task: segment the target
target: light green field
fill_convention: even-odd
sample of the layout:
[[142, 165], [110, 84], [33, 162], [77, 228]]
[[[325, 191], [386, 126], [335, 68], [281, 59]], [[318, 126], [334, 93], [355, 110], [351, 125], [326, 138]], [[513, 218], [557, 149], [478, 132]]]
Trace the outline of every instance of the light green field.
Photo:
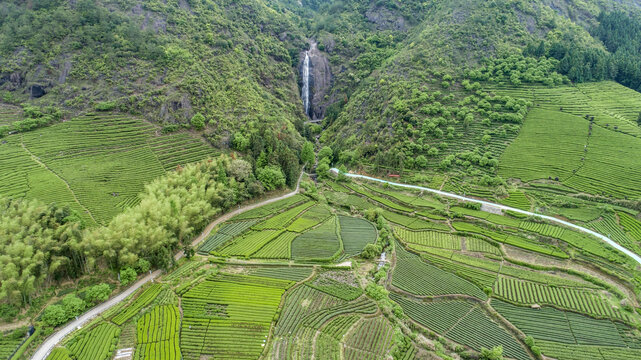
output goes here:
[[[638, 156], [641, 152], [641, 139], [631, 135], [633, 132], [624, 133], [614, 130], [614, 126], [602, 127], [597, 120], [591, 127], [588, 120], [567, 112], [578, 114], [581, 110], [561, 106], [554, 110], [535, 107], [528, 115], [519, 136], [506, 150], [500, 159], [499, 174], [505, 178], [516, 178], [526, 181], [541, 179], [557, 179], [565, 185], [579, 192], [613, 196], [620, 198], [637, 196], [641, 194], [641, 173]], [[635, 99], [630, 98], [620, 106], [611, 108], [620, 112], [619, 121], [623, 122], [631, 114], [630, 103]], [[612, 87], [610, 83], [590, 84], [591, 87], [604, 86], [605, 92]], [[604, 102], [601, 106], [606, 107], [608, 103]], [[621, 97], [625, 99], [625, 90]]]
[[571, 177], [573, 170], [579, 168], [584, 152], [584, 147], [588, 138], [588, 122], [578, 117], [556, 111], [537, 109], [533, 109], [529, 114], [518, 137], [506, 150], [500, 159], [499, 174], [506, 178], [519, 178], [524, 181], [529, 181], [537, 179], [559, 178], [562, 182]]
[[54, 202], [60, 205], [67, 205], [80, 213], [88, 223], [105, 223], [125, 208], [134, 205], [139, 201], [137, 195], [146, 183], [179, 165], [199, 160], [216, 154], [212, 148], [187, 134], [157, 136], [155, 127], [146, 122], [123, 115], [108, 114], [85, 116], [27, 133], [7, 136], [0, 145], [0, 196], [35, 198], [48, 203]]

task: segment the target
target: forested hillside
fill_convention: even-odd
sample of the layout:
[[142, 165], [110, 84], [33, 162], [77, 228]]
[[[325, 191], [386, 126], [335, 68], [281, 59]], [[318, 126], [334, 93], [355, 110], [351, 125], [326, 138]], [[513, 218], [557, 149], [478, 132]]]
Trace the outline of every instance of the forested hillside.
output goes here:
[[[260, 0], [234, 1], [153, 1], [82, 0], [70, 2], [61, 0], [29, 1], [3, 1], [0, 6], [0, 97], [6, 102], [18, 104], [25, 101], [40, 105], [51, 105], [61, 108], [69, 117], [97, 107], [106, 110], [116, 110], [145, 118], [159, 124], [167, 133], [185, 127], [192, 127], [201, 132], [214, 147], [226, 149], [232, 146], [244, 152], [250, 148], [259, 153], [265, 148], [262, 142], [279, 141], [291, 152], [299, 148], [303, 114], [299, 105], [299, 95], [292, 65], [306, 41], [293, 15], [282, 8]], [[241, 135], [248, 140], [233, 142], [232, 134]], [[197, 114], [202, 114], [194, 122], [189, 121]]]

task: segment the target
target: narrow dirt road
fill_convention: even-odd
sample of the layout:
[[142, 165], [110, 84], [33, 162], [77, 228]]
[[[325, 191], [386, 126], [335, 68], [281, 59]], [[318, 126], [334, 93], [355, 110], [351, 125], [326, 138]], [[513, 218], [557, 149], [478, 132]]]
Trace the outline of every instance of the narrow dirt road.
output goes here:
[[[91, 309], [73, 321], [51, 335], [40, 346], [31, 358], [33, 360], [44, 360], [59, 342], [65, 337], [78, 328], [84, 325], [94, 318], [117, 304], [136, 291], [145, 284], [156, 278], [162, 273], [158, 270], [139, 280], [133, 285], [118, 295]], [[244, 206], [234, 211], [224, 214], [216, 219], [206, 227], [204, 231], [192, 242], [192, 246], [195, 246], [208, 236], [214, 227], [238, 214], [296, 195], [300, 189], [300, 184], [303, 174], [301, 173], [295, 190], [289, 193], [257, 203]], [[185, 255], [182, 251], [175, 255], [175, 260], [178, 260]]]

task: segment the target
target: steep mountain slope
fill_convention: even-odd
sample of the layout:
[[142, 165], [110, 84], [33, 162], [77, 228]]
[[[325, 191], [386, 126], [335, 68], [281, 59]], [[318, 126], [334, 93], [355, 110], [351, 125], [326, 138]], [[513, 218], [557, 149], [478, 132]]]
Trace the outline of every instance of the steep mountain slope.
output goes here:
[[30, 100], [37, 104], [58, 106], [72, 114], [91, 109], [98, 103], [107, 102], [120, 111], [133, 113], [162, 124], [187, 124], [193, 115], [199, 112], [204, 115], [207, 126], [205, 133], [214, 146], [224, 148], [230, 146], [229, 133], [239, 131], [246, 135], [264, 127], [283, 134], [288, 146], [296, 149], [303, 115], [298, 104], [298, 93], [289, 48], [302, 48], [303, 40], [302, 33], [295, 25], [293, 15], [279, 6], [261, 0], [227, 1], [129, 1], [101, 0], [27, 2], [15, 0], [0, 3], [0, 86], [2, 98], [14, 103]]
[[[493, 1], [489, 2], [443, 1], [427, 5], [421, 22], [405, 32], [405, 39], [394, 44], [394, 51], [373, 71], [360, 82], [337, 116], [327, 117], [328, 127], [320, 140], [334, 148], [335, 159], [351, 167], [365, 166], [369, 170], [380, 171], [386, 167], [392, 172], [430, 170], [446, 170], [465, 182], [471, 180], [482, 185], [500, 185], [503, 179], [496, 177], [499, 157], [519, 132], [521, 124], [532, 107], [540, 106], [533, 98], [517, 91], [499, 94], [494, 91], [497, 85], [519, 87], [538, 84], [547, 87], [591, 80], [634, 78], [600, 41], [600, 37], [589, 32], [599, 30], [599, 14], [622, 8], [634, 15], [636, 3], [593, 2], [587, 3], [534, 1]], [[612, 118], [619, 118], [617, 107], [611, 107], [608, 118], [597, 117], [596, 121], [601, 127], [612, 123]], [[628, 118], [611, 131], [636, 128], [635, 120]], [[621, 192], [608, 194], [623, 198]], [[636, 130], [629, 130], [628, 134], [637, 136]], [[578, 110], [593, 113], [591, 109]]]

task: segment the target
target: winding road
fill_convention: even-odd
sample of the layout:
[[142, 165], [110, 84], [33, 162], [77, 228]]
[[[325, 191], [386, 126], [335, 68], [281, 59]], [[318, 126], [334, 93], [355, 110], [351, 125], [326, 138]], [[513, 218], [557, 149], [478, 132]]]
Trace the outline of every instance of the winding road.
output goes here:
[[[480, 204], [485, 207], [506, 211], [511, 211], [530, 216], [541, 218], [576, 230], [596, 237], [610, 245], [633, 259], [641, 265], [641, 257], [635, 253], [624, 247], [607, 237], [594, 231], [566, 221], [550, 216], [527, 211], [503, 205], [481, 200], [443, 191], [420, 186], [398, 183], [358, 174], [342, 173], [344, 175], [351, 178], [359, 178], [404, 188], [415, 189], [425, 191], [445, 197]], [[333, 167], [331, 171], [338, 174], [339, 170]]]
[[[97, 316], [119, 303], [139, 289], [140, 287], [161, 275], [161, 270], [157, 270], [139, 280], [134, 284], [121, 293], [89, 310], [70, 323], [58, 330], [47, 338], [39, 347], [31, 358], [33, 360], [45, 360], [54, 347], [73, 331], [81, 327]], [[301, 172], [296, 188], [292, 192], [256, 203], [243, 206], [231, 212], [226, 213], [216, 219], [206, 227], [200, 235], [192, 241], [192, 246], [196, 246], [208, 236], [214, 227], [241, 213], [281, 200], [294, 196], [299, 192], [303, 172]], [[175, 255], [175, 260], [179, 260], [185, 254], [181, 251]]]

